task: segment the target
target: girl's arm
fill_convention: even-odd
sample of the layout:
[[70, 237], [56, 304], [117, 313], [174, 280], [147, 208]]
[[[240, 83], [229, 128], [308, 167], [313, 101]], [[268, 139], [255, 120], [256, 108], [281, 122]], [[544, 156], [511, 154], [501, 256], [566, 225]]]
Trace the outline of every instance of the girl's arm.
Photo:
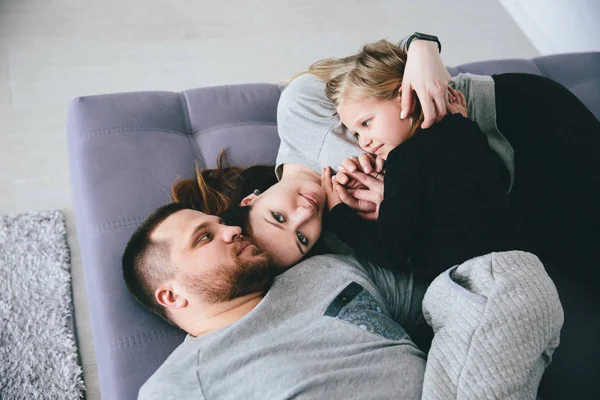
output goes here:
[[444, 64], [439, 53], [437, 43], [423, 40], [413, 40], [409, 48], [402, 86], [402, 119], [408, 117], [414, 109], [416, 102], [414, 91], [420, 102], [424, 116], [423, 129], [430, 127], [435, 122], [439, 122], [446, 114], [446, 106], [449, 81], [451, 77]]
[[422, 225], [422, 214], [423, 196], [426, 180], [422, 173], [418, 157], [400, 157], [395, 161], [403, 165], [397, 165], [389, 170], [386, 177], [385, 196], [379, 207], [379, 214], [376, 222], [363, 219], [341, 201], [337, 205], [335, 200], [329, 202], [331, 209], [326, 221], [326, 228], [334, 232], [341, 239], [349, 245], [361, 256], [385, 268], [392, 269], [399, 269], [404, 268], [408, 259], [412, 255], [415, 245], [415, 240]]

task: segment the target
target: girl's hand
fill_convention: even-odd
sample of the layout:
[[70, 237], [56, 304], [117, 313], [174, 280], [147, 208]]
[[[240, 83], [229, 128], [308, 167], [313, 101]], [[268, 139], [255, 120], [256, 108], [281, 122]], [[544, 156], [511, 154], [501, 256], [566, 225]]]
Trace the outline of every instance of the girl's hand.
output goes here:
[[449, 87], [447, 92], [449, 92], [448, 101], [446, 105], [448, 112], [455, 114], [460, 114], [467, 118], [467, 104], [465, 96], [459, 91]]
[[413, 90], [420, 101], [424, 116], [424, 121], [420, 127], [424, 129], [429, 128], [433, 123], [441, 120], [446, 114], [446, 107], [448, 90], [448, 84], [451, 78], [439, 54], [437, 43], [420, 40], [414, 40], [410, 46], [403, 77], [401, 105], [402, 109], [401, 119], [409, 117], [413, 112], [416, 102]]
[[382, 203], [384, 191], [383, 177], [381, 174], [375, 177], [363, 173], [359, 171], [347, 173], [353, 181], [360, 183], [361, 187], [348, 189], [337, 183], [337, 189], [341, 200], [351, 208], [355, 210], [360, 217], [369, 220], [376, 220], [378, 217], [380, 203]]
[[349, 157], [344, 160], [339, 168], [339, 172], [336, 176], [339, 183], [348, 187], [349, 188], [356, 188], [356, 182], [349, 178], [346, 172], [350, 172], [361, 171], [372, 176], [384, 175], [384, 167], [385, 159], [379, 157], [375, 157], [368, 153], [364, 153], [357, 157]]
[[341, 185], [336, 181], [336, 178], [331, 176], [331, 168], [327, 167], [322, 169], [321, 178], [321, 182], [322, 186], [325, 191], [327, 199], [327, 205], [329, 211], [342, 202], [338, 189]]
[[353, 172], [357, 170], [364, 172], [365, 174], [369, 174], [372, 172], [378, 173], [383, 171], [384, 167], [385, 159], [380, 157], [374, 156], [368, 153], [364, 153], [357, 157], [349, 157], [345, 159], [339, 169], [345, 171]]

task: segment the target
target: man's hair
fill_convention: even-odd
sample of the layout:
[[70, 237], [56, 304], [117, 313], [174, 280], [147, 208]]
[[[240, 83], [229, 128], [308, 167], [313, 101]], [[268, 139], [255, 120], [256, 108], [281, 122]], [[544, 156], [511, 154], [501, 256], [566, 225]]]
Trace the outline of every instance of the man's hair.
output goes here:
[[154, 292], [160, 283], [173, 278], [178, 269], [172, 264], [170, 256], [170, 245], [165, 242], [157, 242], [152, 240], [150, 236], [157, 226], [174, 213], [186, 209], [191, 209], [187, 205], [179, 203], [171, 203], [161, 207], [148, 216], [131, 237], [125, 249], [122, 259], [122, 272], [127, 287], [135, 299], [142, 305], [168, 322], [175, 325], [168, 314], [164, 306], [160, 305], [154, 296]]

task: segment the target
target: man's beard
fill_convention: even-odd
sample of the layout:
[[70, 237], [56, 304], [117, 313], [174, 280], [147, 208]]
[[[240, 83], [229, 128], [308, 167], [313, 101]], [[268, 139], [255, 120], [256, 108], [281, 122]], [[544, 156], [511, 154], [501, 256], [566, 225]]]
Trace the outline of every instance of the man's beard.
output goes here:
[[202, 297], [203, 300], [209, 304], [214, 304], [232, 300], [249, 294], [258, 292], [263, 293], [267, 291], [270, 286], [277, 271], [271, 260], [270, 256], [266, 252], [262, 252], [256, 247], [252, 249], [253, 260], [243, 261], [233, 252], [233, 256], [235, 261], [235, 268], [216, 267], [200, 276], [185, 276], [182, 283], [190, 290]]

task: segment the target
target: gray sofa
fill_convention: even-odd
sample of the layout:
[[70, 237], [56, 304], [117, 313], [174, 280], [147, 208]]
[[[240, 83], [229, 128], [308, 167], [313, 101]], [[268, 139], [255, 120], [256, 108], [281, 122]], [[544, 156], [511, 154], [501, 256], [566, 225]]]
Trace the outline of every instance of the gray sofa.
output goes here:
[[[251, 84], [193, 89], [181, 93], [163, 92], [125, 93], [75, 98], [70, 107], [67, 129], [72, 189], [101, 389], [103, 399], [135, 399], [140, 386], [157, 368], [183, 339], [184, 333], [142, 309], [129, 295], [121, 276], [121, 255], [127, 240], [143, 219], [157, 207], [169, 201], [169, 187], [177, 177], [192, 177], [195, 162], [201, 167], [214, 168], [217, 155], [222, 148], [229, 148], [229, 160], [238, 165], [273, 164], [279, 143], [276, 124], [276, 110], [281, 88], [272, 84]], [[561, 344], [544, 378], [540, 392], [543, 398], [600, 398], [600, 381], [596, 376], [600, 368], [600, 316], [596, 294], [578, 293], [579, 288], [563, 277], [554, 278], [560, 294], [566, 315]], [[600, 52], [541, 57], [531, 60], [506, 60], [475, 63], [450, 68], [451, 73], [466, 72], [489, 74], [505, 72], [523, 72], [545, 75], [563, 84], [575, 94], [600, 118]]]

